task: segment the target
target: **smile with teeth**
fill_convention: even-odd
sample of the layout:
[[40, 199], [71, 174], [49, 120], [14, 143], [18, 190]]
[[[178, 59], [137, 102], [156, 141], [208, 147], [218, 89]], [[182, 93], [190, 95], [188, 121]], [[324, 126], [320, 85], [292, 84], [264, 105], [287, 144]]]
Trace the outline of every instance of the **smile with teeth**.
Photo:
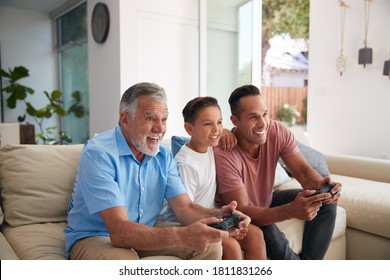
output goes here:
[[264, 130], [257, 132], [253, 132], [258, 135], [262, 135], [265, 134], [266, 131]]
[[160, 140], [161, 137], [157, 135], [158, 136], [148, 136], [149, 139], [156, 141]]

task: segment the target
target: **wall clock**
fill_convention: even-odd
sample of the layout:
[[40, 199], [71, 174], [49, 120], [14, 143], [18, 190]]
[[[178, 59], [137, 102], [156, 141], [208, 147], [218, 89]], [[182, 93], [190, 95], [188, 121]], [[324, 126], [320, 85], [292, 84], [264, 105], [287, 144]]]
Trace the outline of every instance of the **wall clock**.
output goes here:
[[94, 6], [92, 14], [91, 26], [92, 30], [92, 34], [94, 41], [98, 43], [102, 43], [105, 42], [109, 32], [110, 21], [109, 12], [107, 5], [103, 3], [99, 2]]

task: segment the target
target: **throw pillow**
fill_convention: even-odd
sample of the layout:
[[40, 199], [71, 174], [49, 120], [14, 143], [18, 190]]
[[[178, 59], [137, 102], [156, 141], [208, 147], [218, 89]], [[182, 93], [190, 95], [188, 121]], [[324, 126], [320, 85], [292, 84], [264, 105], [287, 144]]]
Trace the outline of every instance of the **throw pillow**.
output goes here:
[[281, 163], [277, 163], [276, 170], [275, 169], [275, 174], [274, 187], [277, 187], [283, 184], [292, 180], [289, 176], [285, 170], [280, 164]]
[[[321, 176], [325, 178], [325, 177], [330, 175], [330, 172], [328, 168], [325, 156], [323, 154], [316, 150], [297, 141], [298, 147], [301, 152], [312, 168], [316, 170]], [[282, 159], [280, 157], [279, 162], [286, 171], [290, 174], [292, 173], [284, 163]]]
[[173, 157], [178, 153], [182, 145], [186, 143], [190, 140], [190, 137], [180, 136], [172, 136], [171, 139], [171, 149]]
[[74, 182], [77, 172], [77, 167], [83, 144], [77, 144], [75, 145], [8, 145], [0, 149], [0, 173], [1, 183], [0, 188], [2, 201], [1, 202], [5, 221], [9, 225], [13, 227], [37, 223], [50, 223], [66, 221], [67, 209]]

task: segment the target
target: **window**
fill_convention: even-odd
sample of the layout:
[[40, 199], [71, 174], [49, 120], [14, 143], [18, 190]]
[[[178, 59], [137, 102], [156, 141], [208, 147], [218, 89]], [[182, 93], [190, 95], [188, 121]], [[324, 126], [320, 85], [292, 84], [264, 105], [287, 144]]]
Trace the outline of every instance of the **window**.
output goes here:
[[261, 32], [261, 1], [257, 0], [207, 0], [207, 80], [207, 92], [201, 93], [216, 97], [220, 101], [224, 122], [224, 126], [228, 127], [231, 125], [229, 120], [230, 114], [230, 109], [227, 105], [227, 101], [230, 94], [236, 87], [245, 84], [252, 84], [260, 86], [260, 82], [261, 62], [260, 64], [261, 44], [259, 41]]
[[[63, 94], [64, 108], [75, 108], [74, 112], [62, 118], [60, 126], [62, 131], [67, 132], [73, 144], [84, 143], [89, 139], [89, 116], [88, 72], [87, 19], [87, 4], [84, 2], [57, 18], [57, 37], [59, 68], [59, 74], [60, 88]], [[78, 91], [81, 95], [74, 95], [74, 91]]]

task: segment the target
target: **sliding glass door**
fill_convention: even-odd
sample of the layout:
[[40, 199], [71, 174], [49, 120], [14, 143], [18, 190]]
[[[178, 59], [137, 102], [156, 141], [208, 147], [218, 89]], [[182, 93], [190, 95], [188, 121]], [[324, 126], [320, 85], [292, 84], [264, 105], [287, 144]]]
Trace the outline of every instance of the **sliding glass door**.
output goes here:
[[225, 127], [229, 127], [231, 124], [229, 119], [230, 115], [230, 110], [227, 101], [231, 92], [237, 87], [244, 84], [254, 84], [260, 87], [261, 59], [261, 44], [258, 39], [261, 38], [261, 1], [257, 0], [207, 0], [207, 8], [202, 10], [207, 13], [207, 28], [203, 29], [207, 31], [207, 36], [202, 38], [207, 41], [207, 53], [206, 57], [207, 71], [205, 86], [207, 92], [201, 92], [202, 95], [210, 95], [216, 97], [221, 105]]
[[61, 124], [61, 130], [66, 132], [74, 144], [79, 143], [85, 143], [89, 136], [89, 118], [88, 111], [89, 105], [88, 82], [88, 67], [87, 24], [87, 3], [85, 2], [57, 18], [58, 49], [59, 65], [60, 88], [63, 94], [64, 107], [68, 109], [72, 108], [72, 112], [63, 118]]

